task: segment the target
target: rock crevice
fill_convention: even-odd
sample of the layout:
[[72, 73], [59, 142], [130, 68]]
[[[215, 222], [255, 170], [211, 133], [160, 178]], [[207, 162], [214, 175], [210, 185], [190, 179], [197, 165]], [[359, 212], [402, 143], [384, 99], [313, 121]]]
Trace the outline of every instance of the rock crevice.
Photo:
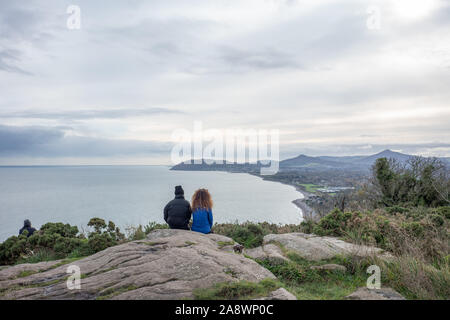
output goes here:
[[[276, 279], [272, 273], [252, 259], [274, 258], [289, 261], [285, 253], [294, 252], [308, 260], [315, 261], [332, 258], [338, 255], [378, 256], [389, 258], [390, 256], [378, 248], [356, 245], [331, 237], [322, 237], [300, 233], [274, 234], [265, 236], [263, 245], [257, 248], [244, 250], [243, 254], [234, 252], [235, 242], [227, 237], [215, 234], [205, 234], [182, 230], [161, 229], [153, 231], [143, 240], [134, 241], [108, 248], [91, 256], [75, 261], [60, 260], [0, 268], [0, 299], [166, 299], [188, 299], [194, 297], [194, 290], [212, 287], [215, 283], [245, 280], [252, 282], [258, 282], [267, 278]], [[368, 291], [361, 289], [347, 299], [397, 299], [401, 296], [388, 291]], [[70, 275], [67, 268], [73, 265], [78, 266], [81, 273], [81, 289], [68, 290], [67, 279]], [[281, 288], [261, 299], [296, 299], [294, 295]], [[346, 267], [333, 264], [327, 264], [310, 267], [316, 269], [340, 272], [346, 272]]]
[[[266, 278], [276, 278], [272, 273], [252, 260], [236, 253], [221, 249], [220, 243], [233, 242], [230, 238], [214, 234], [208, 235], [188, 231], [187, 230], [156, 230], [148, 235], [147, 239], [125, 243], [117, 246], [108, 248], [96, 254], [68, 264], [58, 266], [62, 261], [15, 266], [0, 270], [0, 299], [100, 299], [104, 298], [119, 299], [170, 299], [193, 298], [193, 289], [210, 287], [215, 283], [219, 282], [243, 280], [258, 282]], [[81, 289], [69, 290], [66, 282], [69, 275], [66, 268], [70, 265], [79, 266], [81, 273]], [[34, 274], [22, 277], [18, 277], [24, 270]], [[148, 250], [154, 247], [158, 250]]]

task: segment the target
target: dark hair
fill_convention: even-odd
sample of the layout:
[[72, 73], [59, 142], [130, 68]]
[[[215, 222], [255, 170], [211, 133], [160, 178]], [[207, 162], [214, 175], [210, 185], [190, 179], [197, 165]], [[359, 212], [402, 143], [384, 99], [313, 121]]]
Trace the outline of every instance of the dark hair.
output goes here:
[[24, 227], [31, 227], [31, 221], [27, 219], [25, 220], [24, 221]]

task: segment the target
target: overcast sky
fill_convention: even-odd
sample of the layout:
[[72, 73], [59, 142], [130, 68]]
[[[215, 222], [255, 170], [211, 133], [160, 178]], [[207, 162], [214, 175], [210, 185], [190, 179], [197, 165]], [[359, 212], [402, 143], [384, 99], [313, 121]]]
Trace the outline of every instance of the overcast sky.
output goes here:
[[[170, 163], [171, 137], [174, 130], [182, 128], [193, 131], [194, 121], [202, 121], [204, 129], [280, 129], [281, 158], [304, 153], [311, 155], [340, 155], [371, 154], [387, 148], [407, 153], [450, 157], [450, 1], [446, 0], [313, 0], [241, 0], [81, 1], [0, 1], [0, 164], [99, 164], [130, 163], [143, 164]], [[67, 6], [74, 4], [81, 8], [81, 28], [72, 30], [67, 27]], [[377, 9], [380, 13], [379, 28], [375, 22]]]

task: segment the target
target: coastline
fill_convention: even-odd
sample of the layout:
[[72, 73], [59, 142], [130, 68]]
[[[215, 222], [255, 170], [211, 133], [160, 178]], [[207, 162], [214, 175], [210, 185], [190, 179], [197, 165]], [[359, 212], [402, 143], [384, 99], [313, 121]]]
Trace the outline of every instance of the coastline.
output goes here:
[[[259, 177], [260, 178], [265, 181], [269, 181], [276, 182], [291, 186], [295, 188], [295, 190], [303, 195], [303, 198], [298, 198], [291, 201], [295, 206], [301, 210], [301, 218], [305, 220], [312, 220], [317, 221], [319, 218], [316, 212], [305, 202], [314, 194], [308, 192], [298, 185], [294, 184], [284, 181], [280, 181], [276, 179], [268, 179], [264, 176], [261, 175], [256, 171], [243, 168], [240, 168], [240, 170], [233, 170], [230, 168], [220, 166], [216, 168], [206, 167], [208, 166], [202, 162], [202, 164], [198, 166], [189, 166], [185, 163], [181, 163], [177, 165], [171, 167], [170, 170], [193, 171], [220, 171], [230, 173], [244, 173]], [[204, 169], [207, 168], [208, 170]]]
[[299, 208], [301, 209], [302, 213], [302, 218], [305, 220], [316, 220], [319, 218], [315, 211], [310, 207], [306, 204], [306, 200], [308, 200], [310, 196], [314, 195], [302, 189], [300, 186], [285, 182], [281, 181], [265, 179], [263, 176], [253, 173], [249, 172], [247, 173], [258, 177], [262, 179], [262, 180], [275, 182], [294, 187], [296, 191], [302, 194], [304, 198], [300, 198], [292, 200], [291, 202]]
[[296, 190], [296, 191], [301, 193], [303, 196], [303, 198], [298, 199], [291, 201], [296, 205], [302, 210], [303, 214], [305, 220], [316, 220], [319, 218], [316, 212], [311, 207], [307, 205], [306, 200], [308, 200], [313, 194], [304, 190], [300, 187], [298, 185], [288, 184], [290, 183], [285, 183], [285, 184], [293, 186]]

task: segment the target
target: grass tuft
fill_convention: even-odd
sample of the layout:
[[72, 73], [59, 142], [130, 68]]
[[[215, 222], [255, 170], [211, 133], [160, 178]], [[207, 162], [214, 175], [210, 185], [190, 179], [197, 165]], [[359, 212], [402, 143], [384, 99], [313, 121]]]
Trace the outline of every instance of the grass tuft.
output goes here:
[[280, 288], [280, 283], [272, 279], [265, 279], [257, 283], [244, 281], [221, 283], [216, 284], [214, 287], [205, 289], [198, 289], [194, 290], [194, 299], [199, 300], [247, 300], [267, 296], [271, 292], [279, 288]]

